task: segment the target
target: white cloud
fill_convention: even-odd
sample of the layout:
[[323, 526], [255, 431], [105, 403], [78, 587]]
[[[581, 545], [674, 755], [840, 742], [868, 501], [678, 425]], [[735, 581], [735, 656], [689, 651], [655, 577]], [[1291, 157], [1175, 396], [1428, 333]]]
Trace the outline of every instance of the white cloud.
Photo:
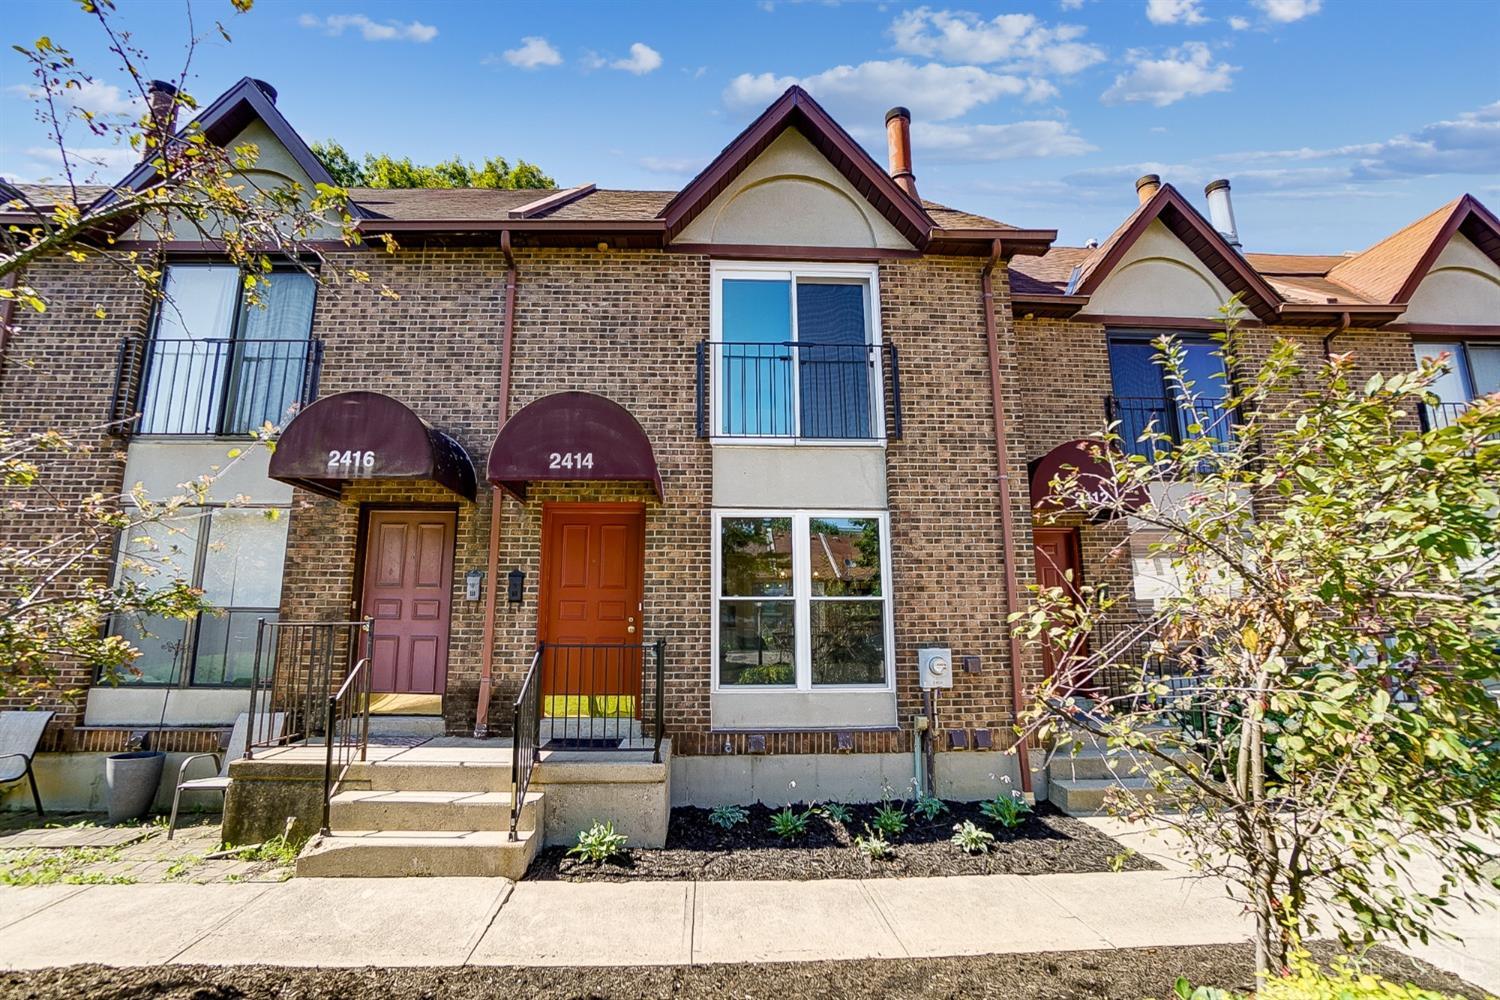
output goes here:
[[1071, 75], [1106, 59], [1102, 48], [1078, 41], [1087, 29], [1077, 25], [1046, 26], [1031, 14], [1001, 14], [988, 21], [973, 12], [940, 10], [921, 7], [897, 16], [889, 30], [898, 52], [959, 63], [991, 64], [1004, 63], [1006, 67], [1024, 71]]
[[1062, 10], [1076, 10], [1081, 8], [1086, 0], [1059, 0], [1059, 5]]
[[409, 41], [423, 43], [432, 41], [438, 34], [437, 28], [415, 20], [405, 23], [395, 20], [377, 22], [362, 14], [336, 14], [323, 18], [310, 14], [304, 14], [299, 17], [299, 23], [303, 28], [318, 29], [331, 36], [340, 36], [347, 30], [357, 30], [365, 41]]
[[1242, 31], [1246, 30], [1251, 26], [1251, 22], [1246, 18], [1237, 16], [1233, 16], [1228, 19], [1228, 23], [1231, 28], [1236, 31]]
[[682, 157], [669, 157], [647, 156], [636, 161], [642, 168], [652, 173], [685, 177], [693, 176], [707, 164], [707, 160]]
[[1185, 24], [1194, 25], [1205, 23], [1208, 19], [1202, 12], [1200, 0], [1146, 0], [1146, 15], [1150, 22], [1157, 25]]
[[1004, 96], [1041, 101], [1057, 94], [1048, 81], [992, 72], [976, 66], [916, 65], [904, 58], [838, 66], [807, 77], [778, 76], [772, 73], [742, 74], [733, 79], [722, 95], [727, 104], [738, 109], [763, 107], [793, 84], [799, 83], [842, 120], [851, 122], [879, 116], [892, 105], [903, 105], [911, 109], [917, 121], [940, 121], [961, 116], [976, 107]]
[[662, 57], [658, 52], [643, 43], [637, 42], [630, 45], [630, 57], [614, 60], [609, 64], [612, 68], [629, 72], [638, 75], [643, 75], [658, 69], [662, 64]]
[[504, 60], [511, 65], [524, 69], [534, 69], [546, 66], [556, 66], [562, 63], [562, 57], [558, 50], [549, 43], [546, 38], [539, 36], [524, 36], [519, 47], [507, 50], [503, 54]]
[[[139, 115], [143, 110], [143, 102], [138, 94], [125, 94], [118, 86], [97, 81], [89, 81], [76, 88], [68, 88], [57, 91], [56, 96], [62, 104], [98, 115], [126, 114]], [[33, 100], [43, 99], [44, 93], [40, 88], [29, 85], [14, 85], [5, 89]]]
[[1158, 107], [1164, 107], [1188, 97], [1226, 91], [1230, 88], [1232, 74], [1239, 69], [1224, 62], [1216, 62], [1208, 46], [1200, 42], [1189, 42], [1169, 50], [1160, 58], [1152, 58], [1143, 50], [1133, 50], [1127, 54], [1131, 69], [1117, 76], [1113, 84], [1100, 98], [1107, 104], [1148, 102]]
[[[75, 180], [80, 183], [115, 182], [139, 162], [139, 153], [124, 145], [107, 147], [70, 147], [68, 153], [71, 160]], [[55, 146], [32, 146], [19, 151], [23, 162], [7, 167], [3, 172], [5, 179], [19, 183], [64, 183], [66, 179], [61, 152]]]
[[1001, 124], [962, 125], [918, 122], [913, 124], [913, 145], [924, 161], [943, 162], [973, 162], [1082, 155], [1097, 149], [1064, 122], [1049, 120], [1035, 120]]
[[1252, 4], [1263, 12], [1272, 21], [1280, 23], [1292, 23], [1317, 13], [1321, 8], [1321, 0], [1252, 0]]

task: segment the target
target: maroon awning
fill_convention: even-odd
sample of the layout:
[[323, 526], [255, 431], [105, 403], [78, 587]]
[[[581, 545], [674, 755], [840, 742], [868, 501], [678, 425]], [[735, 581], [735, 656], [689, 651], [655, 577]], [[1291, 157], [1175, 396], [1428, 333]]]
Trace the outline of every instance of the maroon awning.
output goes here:
[[528, 482], [543, 480], [635, 481], [650, 483], [659, 499], [662, 495], [661, 478], [649, 439], [635, 418], [624, 407], [609, 399], [589, 392], [567, 391], [543, 397], [525, 406], [507, 421], [494, 442], [488, 461], [487, 481], [524, 500]]
[[[1038, 512], [1055, 513], [1067, 510], [1070, 506], [1064, 498], [1057, 496], [1052, 484], [1057, 479], [1066, 480], [1076, 472], [1078, 485], [1083, 490], [1107, 495], [1113, 492], [1110, 465], [1101, 452], [1105, 444], [1097, 439], [1076, 439], [1057, 446], [1039, 458], [1029, 463], [1029, 480], [1032, 509]], [[1144, 491], [1137, 489], [1128, 496], [1126, 505], [1131, 511], [1138, 508], [1147, 500]]]
[[305, 408], [283, 429], [270, 460], [269, 477], [328, 497], [340, 497], [344, 484], [351, 480], [395, 479], [433, 481], [472, 502], [477, 498], [476, 473], [467, 451], [452, 437], [430, 426], [399, 400], [377, 392], [353, 391], [323, 397]]

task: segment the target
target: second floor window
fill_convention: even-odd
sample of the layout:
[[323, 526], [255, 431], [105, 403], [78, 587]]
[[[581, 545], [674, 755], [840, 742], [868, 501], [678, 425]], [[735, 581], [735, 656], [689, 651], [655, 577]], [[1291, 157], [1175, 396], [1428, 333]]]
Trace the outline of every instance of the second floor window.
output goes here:
[[252, 305], [244, 301], [242, 272], [227, 265], [173, 265], [167, 269], [163, 284], [164, 300], [158, 305], [143, 364], [137, 433], [181, 435], [240, 435], [269, 421], [280, 426], [288, 420], [293, 406], [305, 398], [307, 374], [313, 348], [310, 338], [316, 283], [310, 275], [297, 270], [275, 271], [258, 293], [263, 305]]
[[1232, 415], [1225, 401], [1231, 392], [1218, 342], [1202, 337], [1175, 337], [1183, 353], [1184, 377], [1191, 383], [1192, 407], [1179, 386], [1173, 384], [1160, 360], [1160, 351], [1154, 342], [1162, 333], [1152, 332], [1110, 332], [1109, 345], [1112, 391], [1108, 407], [1110, 420], [1119, 422], [1117, 430], [1125, 450], [1154, 459], [1155, 444], [1139, 440], [1149, 427], [1179, 443], [1191, 436], [1207, 436], [1226, 442], [1232, 439]]
[[713, 385], [710, 395], [714, 437], [865, 440], [883, 437], [881, 354], [876, 317], [875, 269], [871, 267], [758, 268], [741, 265], [716, 270], [714, 294]]
[[1448, 369], [1431, 387], [1441, 401], [1424, 407], [1424, 423], [1430, 428], [1446, 426], [1451, 423], [1477, 398], [1500, 391], [1500, 344], [1453, 341], [1419, 341], [1414, 344], [1414, 354], [1419, 363], [1422, 358], [1435, 358], [1444, 353], [1449, 354]]

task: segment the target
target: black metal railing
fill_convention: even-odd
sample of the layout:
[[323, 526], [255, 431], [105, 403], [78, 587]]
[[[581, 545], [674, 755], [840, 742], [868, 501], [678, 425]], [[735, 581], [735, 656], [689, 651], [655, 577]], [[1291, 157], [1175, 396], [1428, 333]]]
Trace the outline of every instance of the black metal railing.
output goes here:
[[1421, 429], [1426, 432], [1449, 426], [1456, 422], [1459, 418], [1473, 403], [1467, 402], [1443, 402], [1434, 404], [1423, 404], [1420, 409]]
[[1118, 423], [1116, 430], [1125, 451], [1154, 461], [1160, 458], [1164, 442], [1155, 438], [1142, 439], [1148, 432], [1165, 435], [1170, 442], [1178, 444], [1193, 438], [1212, 438], [1226, 448], [1236, 440], [1233, 425], [1237, 417], [1235, 409], [1220, 399], [1198, 398], [1192, 407], [1164, 397], [1135, 397], [1108, 395], [1105, 399], [1106, 418], [1112, 425]]
[[321, 832], [326, 836], [331, 833], [331, 803], [356, 756], [360, 762], [366, 761], [369, 732], [369, 711], [371, 692], [370, 632], [366, 631], [366, 655], [357, 661], [344, 680], [338, 691], [328, 697], [325, 732], [325, 759]]
[[[370, 658], [374, 635], [374, 620], [334, 622], [270, 621], [263, 618], [258, 621], [251, 677], [249, 706], [251, 727], [246, 746], [246, 757], [252, 757], [257, 749], [318, 743], [329, 735], [327, 711], [330, 697], [337, 693], [356, 665]], [[358, 711], [368, 715], [368, 698]]]
[[1103, 621], [1095, 626], [1088, 643], [1088, 660], [1093, 666], [1079, 692], [1107, 702], [1114, 714], [1156, 710], [1185, 729], [1201, 733], [1207, 723], [1206, 708], [1202, 703], [1203, 675], [1200, 659], [1191, 650], [1157, 642], [1144, 622], [1136, 621]]
[[518, 826], [538, 753], [539, 721], [541, 714], [541, 672], [542, 650], [538, 645], [513, 705], [512, 782], [512, 803], [510, 817], [509, 840], [518, 840]]
[[696, 347], [697, 375], [695, 409], [699, 437], [792, 438], [831, 440], [900, 439], [902, 432], [899, 356], [895, 345], [847, 345], [786, 342], [770, 343], [725, 343], [702, 341]]
[[119, 435], [242, 435], [267, 423], [282, 426], [299, 407], [316, 399], [324, 347], [322, 340], [170, 339], [128, 337], [121, 341], [117, 352], [115, 385], [106, 419]]

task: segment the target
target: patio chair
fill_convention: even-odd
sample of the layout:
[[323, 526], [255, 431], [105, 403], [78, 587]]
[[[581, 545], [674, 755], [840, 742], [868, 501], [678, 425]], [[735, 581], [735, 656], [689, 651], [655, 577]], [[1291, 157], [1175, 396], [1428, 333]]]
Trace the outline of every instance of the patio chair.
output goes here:
[[[249, 736], [250, 713], [241, 713], [237, 718], [232, 730], [227, 750], [223, 753], [201, 753], [190, 755], [181, 762], [175, 789], [167, 836], [168, 841], [174, 838], [181, 794], [185, 791], [216, 791], [224, 796], [230, 783], [229, 768], [231, 762], [244, 756]], [[188, 766], [196, 760], [212, 757], [218, 767], [218, 773], [213, 776], [195, 779], [184, 779]], [[264, 717], [257, 721], [256, 733], [266, 733], [271, 737], [279, 736], [283, 727], [285, 717], [284, 713], [276, 713], [270, 716], [268, 729]]]
[[46, 727], [55, 713], [49, 711], [0, 711], [0, 788], [24, 778], [28, 779], [36, 811], [39, 816], [45, 815], [33, 769], [33, 760]]

